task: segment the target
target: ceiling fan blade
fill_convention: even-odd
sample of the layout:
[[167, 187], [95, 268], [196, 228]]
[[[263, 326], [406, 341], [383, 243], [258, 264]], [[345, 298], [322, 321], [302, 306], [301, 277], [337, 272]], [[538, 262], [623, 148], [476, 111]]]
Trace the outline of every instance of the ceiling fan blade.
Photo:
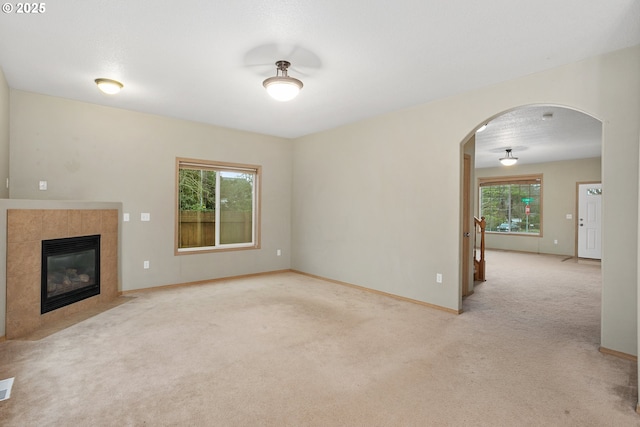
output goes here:
[[276, 68], [275, 63], [279, 60], [285, 60], [291, 63], [289, 70], [293, 70], [296, 74], [309, 75], [309, 70], [317, 69], [321, 68], [321, 62], [318, 56], [306, 49], [298, 45], [287, 45], [283, 44], [269, 43], [254, 48], [250, 50], [244, 55], [243, 61], [244, 67], [254, 67], [271, 66], [274, 72]]

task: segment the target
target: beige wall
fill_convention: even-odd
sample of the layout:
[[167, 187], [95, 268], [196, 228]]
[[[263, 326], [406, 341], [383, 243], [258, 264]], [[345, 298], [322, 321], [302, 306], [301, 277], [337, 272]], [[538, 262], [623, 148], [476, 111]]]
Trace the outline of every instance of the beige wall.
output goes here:
[[[501, 167], [476, 169], [476, 178], [539, 174], [543, 174], [543, 197], [542, 201], [543, 211], [543, 232], [541, 237], [509, 235], [502, 233], [486, 233], [486, 248], [503, 249], [539, 253], [575, 256], [577, 207], [576, 202], [576, 182], [599, 182], [601, 178], [601, 158], [593, 158], [579, 160], [554, 162], [541, 164], [525, 165], [517, 164], [510, 167]], [[475, 193], [475, 215], [478, 216], [478, 188], [476, 182]], [[567, 219], [566, 214], [571, 214], [573, 219]], [[558, 245], [554, 244], [554, 240], [558, 240]]]
[[1, 68], [0, 69], [0, 199], [9, 197], [9, 189], [6, 185], [6, 179], [9, 178], [9, 143], [10, 139], [9, 134], [9, 94], [10, 92], [5, 77]]
[[[235, 131], [197, 123], [95, 105], [15, 90], [11, 90], [11, 199], [69, 200], [121, 202], [124, 213], [130, 213], [131, 221], [122, 224], [122, 290], [128, 290], [284, 269], [290, 267], [291, 177], [291, 141], [247, 132]], [[262, 165], [262, 249], [191, 255], [174, 256], [175, 178], [175, 157], [182, 157]], [[37, 184], [41, 180], [48, 180], [48, 191], [40, 191]], [[150, 213], [151, 222], [140, 222], [141, 212]], [[150, 260], [150, 270], [143, 269], [144, 260]], [[282, 249], [282, 256], [276, 256], [276, 249]]]
[[[602, 325], [602, 346], [630, 354], [636, 354], [638, 341], [636, 312], [637, 278], [636, 266], [638, 211], [638, 144], [640, 108], [640, 47], [631, 48], [402, 111], [300, 138], [294, 146], [293, 251], [292, 265], [295, 269], [455, 309], [462, 307], [459, 290], [461, 145], [480, 124], [501, 113], [524, 105], [553, 104], [583, 111], [603, 121], [602, 180], [607, 192], [603, 209], [604, 242]], [[436, 283], [436, 273], [443, 273], [444, 283]]]
[[[299, 270], [459, 310], [460, 306], [460, 185], [463, 144], [479, 124], [510, 109], [533, 104], [555, 104], [584, 111], [603, 121], [602, 181], [605, 187], [603, 265], [602, 346], [635, 355], [637, 344], [638, 151], [640, 105], [640, 47], [636, 47], [412, 108], [291, 141], [12, 90], [10, 94], [11, 197], [25, 199], [111, 201], [122, 202], [124, 212], [130, 212], [133, 221], [123, 224], [122, 255], [122, 288], [126, 290], [293, 267]], [[263, 165], [263, 246], [262, 250], [175, 257], [173, 253], [174, 157], [180, 156]], [[139, 222], [140, 212], [151, 212], [150, 223]], [[38, 180], [48, 180], [49, 191], [38, 191]], [[142, 270], [142, 260], [151, 260], [151, 270]], [[436, 273], [443, 273], [444, 283], [435, 283]], [[276, 249], [283, 249], [283, 257], [275, 257]]]

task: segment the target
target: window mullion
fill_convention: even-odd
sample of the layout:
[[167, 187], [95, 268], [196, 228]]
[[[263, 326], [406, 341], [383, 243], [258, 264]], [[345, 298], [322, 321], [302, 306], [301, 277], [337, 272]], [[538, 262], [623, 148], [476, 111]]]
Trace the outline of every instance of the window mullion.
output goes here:
[[511, 230], [512, 224], [512, 185], [508, 185], [508, 222], [509, 226], [508, 231], [512, 233], [512, 228]]
[[215, 177], [216, 175], [216, 180], [215, 189], [216, 187], [215, 196], [215, 209], [214, 213], [215, 229], [215, 245], [216, 247], [220, 245], [220, 223], [221, 225], [220, 216], [220, 195], [221, 191], [220, 180], [220, 173], [216, 171]]
[[252, 196], [252, 243], [256, 243], [256, 237], [255, 232], [256, 234], [257, 216], [257, 208], [256, 210], [257, 202], [256, 189], [258, 185], [258, 179], [257, 174], [253, 175]]

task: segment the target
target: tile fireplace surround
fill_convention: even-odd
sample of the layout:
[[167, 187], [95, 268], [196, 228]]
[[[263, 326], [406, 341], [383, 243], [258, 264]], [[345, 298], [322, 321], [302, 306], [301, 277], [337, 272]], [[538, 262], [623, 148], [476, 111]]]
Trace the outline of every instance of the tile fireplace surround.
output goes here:
[[[6, 268], [6, 339], [19, 338], [37, 330], [49, 322], [59, 320], [65, 317], [93, 307], [100, 303], [112, 301], [118, 296], [118, 227], [119, 213], [117, 209], [7, 209]], [[100, 261], [100, 294], [44, 314], [40, 314], [41, 282], [41, 244], [43, 240], [81, 236], [101, 234]]]

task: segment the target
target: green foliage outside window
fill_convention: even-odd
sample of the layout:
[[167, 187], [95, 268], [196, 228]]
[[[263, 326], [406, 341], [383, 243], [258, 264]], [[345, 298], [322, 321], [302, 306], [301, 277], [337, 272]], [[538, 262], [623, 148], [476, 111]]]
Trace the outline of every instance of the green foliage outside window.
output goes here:
[[216, 172], [207, 170], [179, 169], [179, 206], [181, 211], [213, 211], [215, 208], [215, 196]]
[[501, 182], [497, 180], [493, 182], [480, 183], [480, 216], [484, 216], [487, 224], [486, 230], [490, 232], [511, 233], [521, 233], [539, 235], [541, 231], [541, 179], [533, 180], [529, 179], [520, 182], [511, 178]]
[[216, 185], [216, 174], [220, 173], [221, 187], [221, 208], [236, 211], [248, 212], [252, 210], [253, 202], [253, 174], [231, 172], [219, 172], [207, 170], [179, 169], [179, 202], [180, 210], [193, 211], [215, 211]]
[[244, 247], [258, 247], [256, 223], [258, 204], [256, 183], [261, 169], [259, 166], [229, 164], [178, 158], [178, 171], [177, 194], [178, 198], [177, 223], [177, 252], [192, 251], [196, 249], [209, 250]]
[[221, 172], [221, 202], [221, 209], [238, 212], [251, 212], [253, 204], [253, 175], [242, 173], [237, 173]]

